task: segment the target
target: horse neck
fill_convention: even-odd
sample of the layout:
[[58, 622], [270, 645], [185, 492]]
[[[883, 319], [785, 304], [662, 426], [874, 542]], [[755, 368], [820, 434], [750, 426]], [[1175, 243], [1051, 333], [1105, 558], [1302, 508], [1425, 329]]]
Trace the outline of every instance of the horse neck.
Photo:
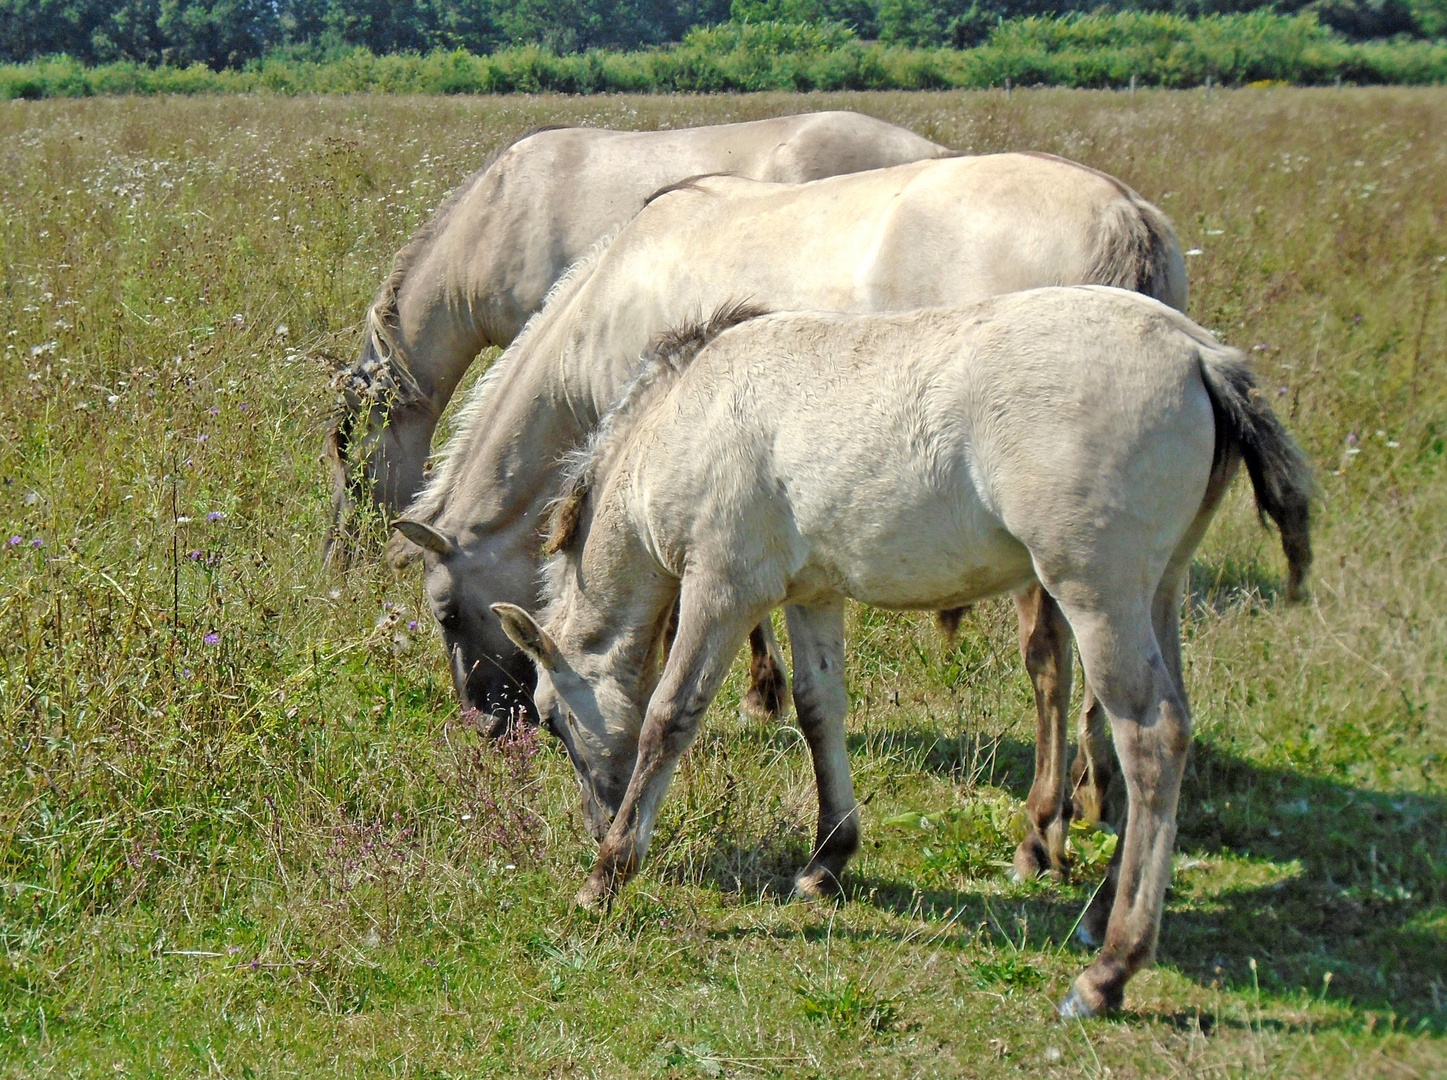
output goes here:
[[466, 370], [483, 348], [495, 343], [481, 317], [481, 306], [465, 284], [430, 259], [423, 259], [404, 276], [397, 293], [397, 318], [398, 332], [408, 365], [420, 391], [430, 404], [434, 415], [440, 415]]

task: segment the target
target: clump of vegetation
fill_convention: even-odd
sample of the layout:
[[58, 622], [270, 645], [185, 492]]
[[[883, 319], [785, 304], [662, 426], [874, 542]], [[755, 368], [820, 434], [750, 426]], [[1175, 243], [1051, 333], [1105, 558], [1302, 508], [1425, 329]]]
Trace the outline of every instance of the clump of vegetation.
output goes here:
[[1420, 85], [1447, 81], [1447, 43], [1428, 40], [1349, 41], [1307, 14], [1289, 16], [1259, 11], [1193, 19], [1165, 13], [1125, 12], [989, 20], [980, 24], [973, 48], [918, 47], [860, 40], [845, 22], [737, 22], [689, 30], [675, 47], [629, 52], [596, 49], [566, 54], [533, 42], [478, 54], [455, 48], [379, 55], [360, 47], [316, 56], [278, 51], [235, 69], [214, 70], [202, 64], [149, 66], [128, 59], [89, 67], [62, 54], [0, 67], [0, 99], [92, 96], [97, 94], [242, 93], [384, 93], [475, 94], [557, 92], [566, 94], [919, 89], [1061, 86], [1088, 88], [1234, 86], [1263, 82], [1315, 85], [1338, 83]]

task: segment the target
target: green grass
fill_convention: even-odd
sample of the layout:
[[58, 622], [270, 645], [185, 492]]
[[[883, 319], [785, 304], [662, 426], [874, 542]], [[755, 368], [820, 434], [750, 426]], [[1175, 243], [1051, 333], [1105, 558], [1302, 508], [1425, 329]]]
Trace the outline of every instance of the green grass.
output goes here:
[[[215, 98], [14, 103], [0, 107], [3, 354], [0, 389], [0, 1076], [1105, 1076], [1434, 1076], [1447, 1067], [1447, 739], [1443, 679], [1447, 640], [1447, 231], [1440, 192], [1447, 161], [1447, 94], [1440, 90], [1243, 90], [1213, 94], [1044, 92], [680, 98]], [[441, 658], [416, 579], [373, 564], [328, 573], [318, 558], [329, 496], [318, 454], [330, 361], [351, 357], [363, 306], [406, 233], [499, 142], [540, 124], [680, 125], [826, 106], [860, 107], [971, 152], [1028, 147], [1061, 153], [1119, 174], [1173, 214], [1190, 257], [1193, 316], [1250, 352], [1280, 408], [1317, 462], [1321, 498], [1312, 604], [1281, 606], [1282, 559], [1240, 483], [1200, 552], [1187, 613], [1185, 656], [1197, 727], [1158, 967], [1132, 982], [1122, 1018], [1062, 1027], [1051, 1007], [1086, 960], [1068, 936], [1097, 872], [1102, 833], [1076, 839], [1095, 861], [1073, 885], [1010, 884], [1001, 865], [1032, 765], [1033, 712], [1007, 603], [981, 604], [947, 646], [924, 618], [852, 612], [850, 737], [866, 837], [839, 907], [787, 902], [788, 875], [807, 855], [813, 778], [798, 734], [740, 720], [737, 670], [673, 785], [648, 864], [609, 917], [569, 907], [591, 857], [568, 764], [550, 743], [488, 747], [457, 717]]]

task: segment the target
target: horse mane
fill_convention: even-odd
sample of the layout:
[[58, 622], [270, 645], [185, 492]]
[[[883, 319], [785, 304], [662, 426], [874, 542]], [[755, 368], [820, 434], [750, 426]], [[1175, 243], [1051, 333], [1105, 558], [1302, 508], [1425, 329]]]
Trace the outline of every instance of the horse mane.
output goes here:
[[453, 189], [426, 221], [416, 228], [406, 243], [395, 254], [391, 270], [377, 292], [364, 320], [364, 328], [371, 341], [374, 358], [365, 357], [342, 374], [338, 382], [362, 398], [378, 400], [384, 397], [397, 404], [420, 404], [427, 400], [420, 390], [407, 355], [398, 338], [399, 294], [408, 274], [450, 223], [457, 208], [504, 153], [526, 139], [553, 128], [544, 127], [529, 131], [490, 153], [481, 167]]
[[586, 254], [570, 266], [550, 288], [540, 309], [530, 317], [517, 337], [474, 384], [453, 417], [453, 433], [438, 455], [438, 463], [431, 478], [407, 510], [407, 516], [423, 522], [435, 521], [460, 481], [462, 464], [469, 456], [472, 443], [478, 436], [479, 420], [492, 406], [497, 389], [507, 373], [517, 366], [532, 340], [551, 319], [554, 311], [567, 305], [583, 285], [621, 229], [614, 229], [596, 241]]
[[707, 344], [728, 329], [769, 313], [764, 307], [747, 300], [734, 300], [723, 303], [711, 314], [658, 333], [642, 356], [643, 365], [603, 417], [587, 442], [565, 456], [561, 492], [550, 504], [544, 554], [551, 556], [571, 550], [580, 535], [584, 505], [598, 480], [602, 467], [651, 402], [673, 385]]
[[646, 207], [656, 200], [668, 194], [676, 191], [691, 190], [703, 192], [707, 192], [701, 181], [714, 177], [732, 176], [736, 174], [724, 172], [699, 173], [667, 184], [648, 195], [642, 204]]

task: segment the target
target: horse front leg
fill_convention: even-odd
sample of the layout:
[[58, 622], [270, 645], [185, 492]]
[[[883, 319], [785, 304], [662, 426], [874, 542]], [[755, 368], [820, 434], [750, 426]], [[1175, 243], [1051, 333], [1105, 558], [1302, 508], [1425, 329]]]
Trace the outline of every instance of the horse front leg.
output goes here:
[[645, 711], [633, 774], [612, 824], [601, 843], [594, 868], [575, 900], [582, 907], [594, 907], [611, 902], [645, 857], [659, 809], [677, 765], [696, 735], [698, 723], [713, 699], [747, 631], [769, 608], [755, 604], [745, 609], [721, 599], [726, 589], [693, 586], [686, 579], [681, 593], [678, 629], [662, 675]]
[[1017, 880], [1027, 880], [1048, 871], [1063, 880], [1069, 877], [1066, 841], [1073, 808], [1067, 784], [1066, 760], [1067, 756], [1066, 725], [1071, 687], [1071, 630], [1054, 599], [1038, 583], [1015, 595], [1020, 627], [1020, 648], [1036, 694], [1037, 728], [1035, 776], [1026, 803], [1027, 833], [1012, 858]]
[[859, 846], [860, 829], [847, 752], [845, 729], [848, 702], [844, 676], [844, 601], [838, 596], [818, 605], [785, 608], [794, 664], [794, 698], [797, 717], [813, 760], [819, 804], [819, 813], [814, 851], [808, 864], [795, 879], [795, 889], [801, 896], [812, 897], [839, 892], [842, 871]]

